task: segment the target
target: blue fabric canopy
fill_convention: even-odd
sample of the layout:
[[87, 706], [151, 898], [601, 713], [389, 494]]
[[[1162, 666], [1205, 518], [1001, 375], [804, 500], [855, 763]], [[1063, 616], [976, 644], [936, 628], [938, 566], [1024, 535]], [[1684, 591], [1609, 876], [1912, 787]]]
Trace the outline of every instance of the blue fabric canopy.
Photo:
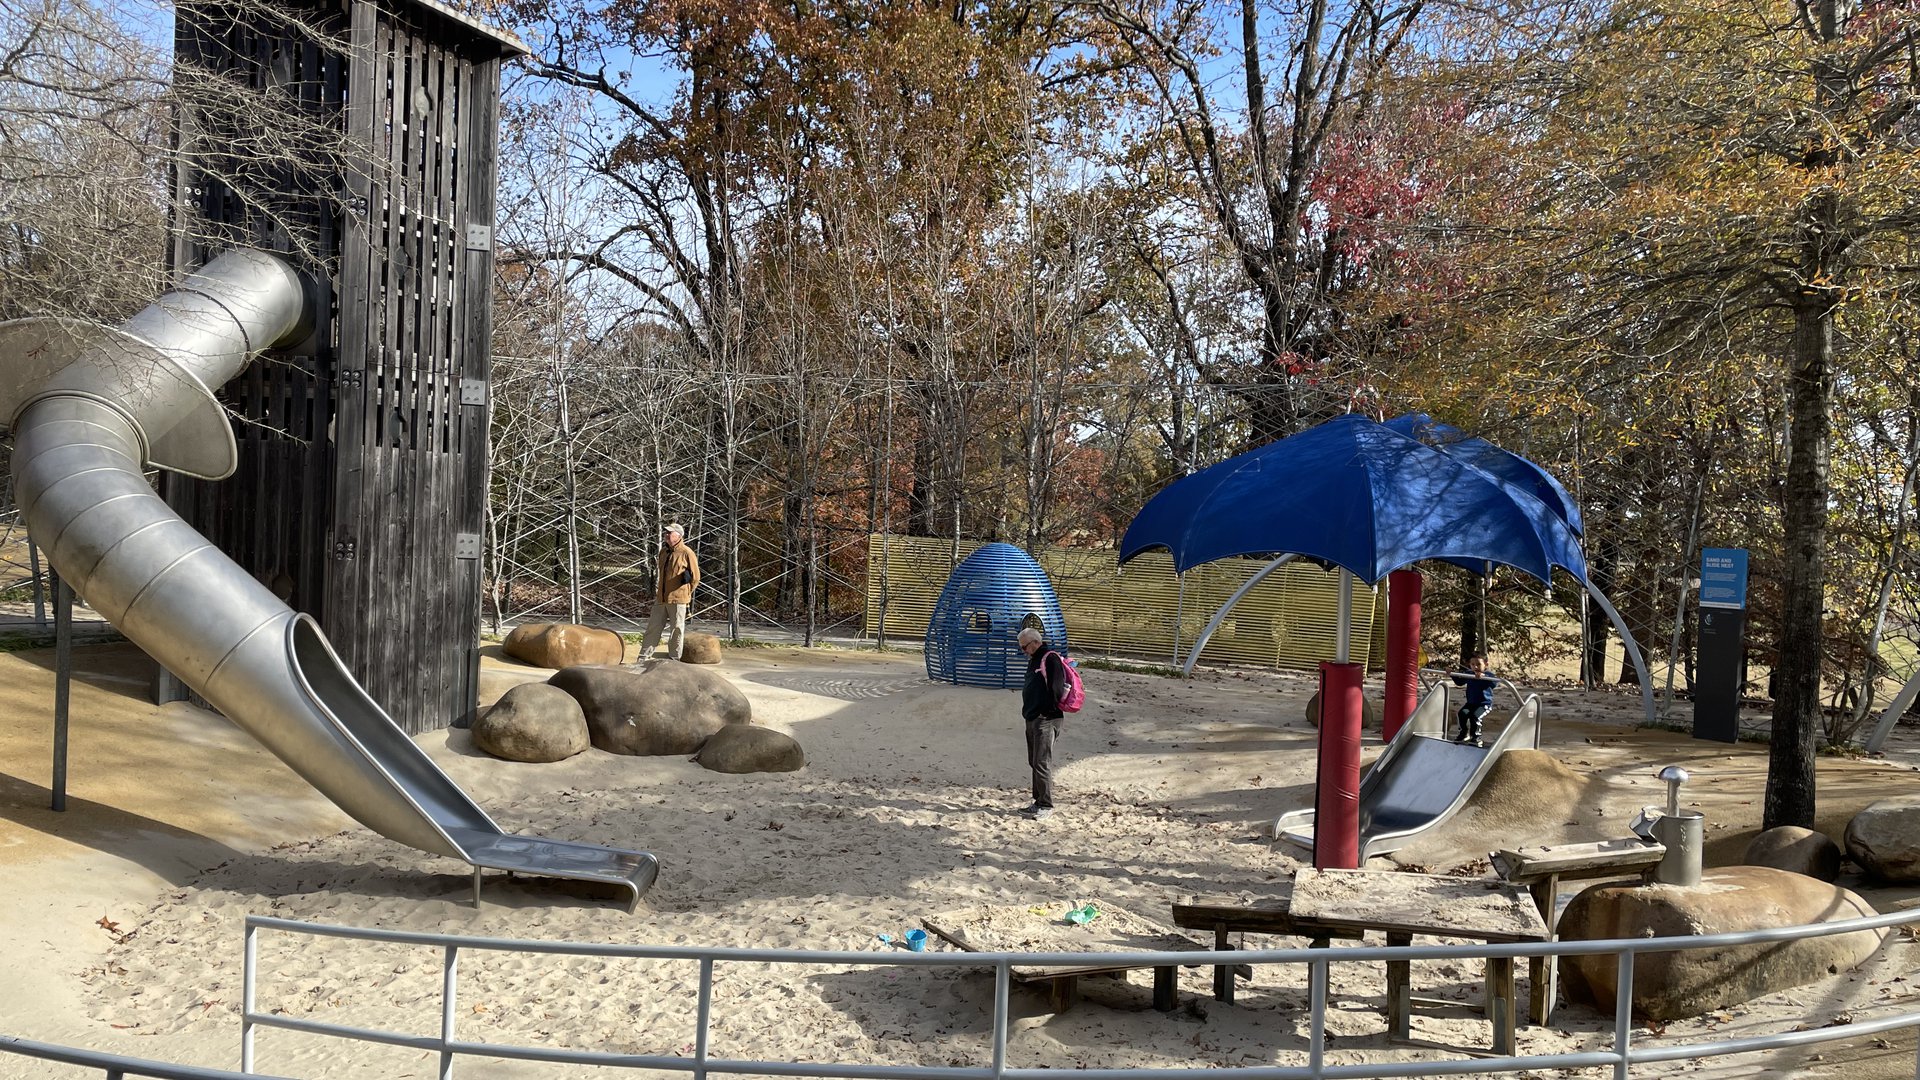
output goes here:
[[1534, 481], [1509, 481], [1364, 416], [1346, 415], [1232, 458], [1177, 481], [1154, 496], [1127, 527], [1119, 552], [1121, 563], [1152, 547], [1167, 547], [1178, 571], [1229, 556], [1290, 553], [1349, 570], [1370, 586], [1391, 571], [1423, 560], [1445, 560], [1481, 573], [1489, 563], [1513, 567], [1546, 582], [1557, 565], [1585, 583], [1586, 565], [1571, 523], [1530, 491]]
[[1435, 421], [1424, 413], [1411, 413], [1385, 422], [1385, 426], [1414, 438], [1449, 456], [1481, 470], [1535, 497], [1566, 522], [1576, 536], [1584, 536], [1584, 529], [1578, 506], [1560, 482], [1534, 462], [1446, 424]]

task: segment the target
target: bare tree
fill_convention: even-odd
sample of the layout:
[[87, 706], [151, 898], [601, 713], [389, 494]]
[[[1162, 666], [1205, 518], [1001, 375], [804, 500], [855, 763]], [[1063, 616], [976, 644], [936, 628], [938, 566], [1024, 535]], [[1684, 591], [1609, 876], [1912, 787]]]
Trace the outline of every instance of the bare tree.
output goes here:
[[83, 0], [0, 0], [0, 105], [0, 319], [55, 314], [118, 321], [152, 296], [162, 276], [167, 202], [168, 65], [166, 55], [128, 30], [129, 12]]

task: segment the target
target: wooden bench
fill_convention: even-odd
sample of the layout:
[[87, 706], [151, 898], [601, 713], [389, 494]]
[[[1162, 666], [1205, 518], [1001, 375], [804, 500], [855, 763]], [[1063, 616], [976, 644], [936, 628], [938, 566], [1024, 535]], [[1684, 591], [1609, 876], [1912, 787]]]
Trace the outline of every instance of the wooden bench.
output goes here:
[[[1505, 882], [1528, 888], [1547, 930], [1549, 941], [1557, 936], [1559, 881], [1649, 874], [1667, 850], [1660, 844], [1630, 838], [1587, 843], [1543, 846], [1493, 851], [1489, 857], [1493, 869]], [[1557, 999], [1557, 965], [1552, 957], [1532, 957], [1529, 966], [1530, 985], [1529, 1020], [1535, 1025], [1547, 1023]]]
[[[1261, 900], [1245, 901], [1222, 897], [1194, 897], [1184, 904], [1177, 903], [1172, 906], [1172, 920], [1177, 927], [1213, 932], [1213, 950], [1225, 952], [1234, 948], [1228, 936], [1234, 932], [1309, 937], [1314, 947], [1326, 947], [1329, 937], [1360, 938], [1360, 932], [1326, 927], [1301, 928], [1290, 912], [1290, 896], [1282, 895]], [[1253, 971], [1248, 965], [1223, 965], [1215, 966], [1214, 997], [1230, 1004], [1235, 998], [1235, 975], [1251, 979]]]
[[[962, 950], [973, 952], [1085, 952], [1102, 953], [1204, 951], [1203, 945], [1158, 923], [1095, 900], [1098, 916], [1085, 926], [1070, 923], [1063, 917], [1068, 906], [980, 905], [942, 913], [922, 919], [923, 926], [934, 935]], [[1009, 973], [1014, 981], [1045, 987], [1053, 1011], [1064, 1011], [1077, 999], [1078, 981], [1083, 976], [1122, 976], [1134, 966], [1097, 965], [1054, 967], [1011, 964]], [[1177, 965], [1154, 966], [1153, 1004], [1157, 1010], [1168, 1013], [1177, 1007]]]
[[[1393, 872], [1303, 869], [1296, 872], [1289, 914], [1298, 928], [1384, 932], [1388, 946], [1410, 946], [1414, 935], [1464, 938], [1499, 943], [1548, 940], [1547, 928], [1527, 892], [1516, 886], [1487, 880]], [[1511, 958], [1490, 957], [1486, 960], [1484, 1007], [1493, 1027], [1492, 1053], [1513, 1055], [1516, 1041], [1514, 964]], [[1411, 962], [1391, 960], [1387, 961], [1387, 1011], [1390, 1038], [1411, 1038]]]

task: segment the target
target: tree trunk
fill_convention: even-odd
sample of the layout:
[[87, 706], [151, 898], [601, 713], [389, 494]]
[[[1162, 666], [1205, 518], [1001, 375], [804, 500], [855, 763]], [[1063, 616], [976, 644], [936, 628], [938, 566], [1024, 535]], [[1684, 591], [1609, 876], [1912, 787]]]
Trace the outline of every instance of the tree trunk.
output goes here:
[[[1586, 649], [1582, 658], [1581, 677], [1583, 684], [1590, 689], [1605, 681], [1606, 647], [1612, 623], [1598, 603], [1589, 602], [1586, 606]], [[1614, 573], [1618, 558], [1618, 546], [1610, 532], [1602, 532], [1589, 565], [1590, 580], [1596, 590], [1610, 599], [1614, 588]]]
[[1469, 582], [1463, 598], [1460, 610], [1460, 668], [1466, 668], [1472, 657], [1482, 655], [1487, 651], [1485, 637], [1485, 578], [1475, 575]]
[[[1833, 337], [1832, 300], [1825, 290], [1809, 289], [1796, 306], [1790, 373], [1789, 460], [1783, 504], [1782, 609], [1763, 828], [1791, 825], [1813, 827], [1815, 810], [1815, 753], [1821, 715], [1822, 620], [1825, 585], [1824, 551], [1827, 528]], [[1831, 193], [1816, 196], [1809, 207], [1811, 244], [1823, 244], [1818, 225], [1832, 222], [1836, 210]]]
[[711, 523], [701, 536], [703, 569], [712, 568], [704, 577], [710, 587], [727, 598], [725, 606], [729, 639], [739, 637], [734, 548], [736, 542], [734, 524], [737, 514], [737, 461], [739, 454], [735, 385], [724, 375], [716, 380], [719, 397], [708, 418], [707, 435], [714, 469], [699, 493], [702, 522]]
[[[1789, 457], [1783, 501], [1782, 606], [1763, 828], [1791, 825], [1813, 827], [1816, 806], [1815, 775], [1816, 736], [1820, 727], [1826, 542], [1829, 489], [1830, 408], [1833, 396], [1834, 311], [1843, 292], [1833, 284], [1845, 272], [1840, 263], [1847, 244], [1841, 228], [1839, 196], [1825, 185], [1815, 188], [1800, 208], [1798, 236], [1798, 294], [1793, 297], [1794, 326], [1789, 364]], [[1825, 57], [1812, 64], [1816, 107], [1829, 111], [1849, 91], [1846, 76]], [[1841, 39], [1851, 7], [1836, 0], [1819, 0], [1810, 7], [1816, 37], [1824, 44]], [[1813, 136], [1804, 164], [1812, 181], [1833, 164], [1838, 150], [1824, 131]]]
[[567, 373], [556, 364], [555, 376], [559, 426], [562, 451], [564, 515], [563, 538], [564, 547], [563, 576], [566, 589], [569, 621], [577, 624], [583, 620], [580, 584], [580, 538], [579, 495], [576, 462], [575, 433], [571, 427]]
[[919, 430], [912, 452], [912, 477], [908, 495], [907, 534], [917, 536], [931, 536], [936, 534], [935, 512], [936, 428], [936, 420], [931, 399], [923, 392], [920, 399], [918, 416]]

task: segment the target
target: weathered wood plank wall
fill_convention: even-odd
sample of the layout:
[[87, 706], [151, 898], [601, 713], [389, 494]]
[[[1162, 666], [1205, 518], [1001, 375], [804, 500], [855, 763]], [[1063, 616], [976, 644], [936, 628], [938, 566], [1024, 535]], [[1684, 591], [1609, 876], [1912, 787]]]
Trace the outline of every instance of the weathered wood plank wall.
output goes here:
[[[248, 243], [286, 253], [319, 284], [316, 332], [309, 341], [254, 365], [222, 393], [236, 413], [241, 465], [234, 478], [214, 484], [169, 476], [165, 493], [185, 517], [295, 607], [314, 614], [355, 676], [404, 729], [416, 733], [471, 719], [477, 694], [480, 572], [477, 542], [485, 501], [488, 353], [500, 42], [420, 2], [344, 0], [296, 9], [301, 20], [349, 43], [344, 56], [300, 30], [215, 4], [181, 5], [177, 40], [181, 59], [295, 93], [302, 113], [339, 134], [315, 164], [229, 161], [217, 150], [179, 176], [177, 265], [196, 266], [225, 244]], [[244, 122], [215, 116], [182, 136], [245, 147]]]

